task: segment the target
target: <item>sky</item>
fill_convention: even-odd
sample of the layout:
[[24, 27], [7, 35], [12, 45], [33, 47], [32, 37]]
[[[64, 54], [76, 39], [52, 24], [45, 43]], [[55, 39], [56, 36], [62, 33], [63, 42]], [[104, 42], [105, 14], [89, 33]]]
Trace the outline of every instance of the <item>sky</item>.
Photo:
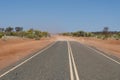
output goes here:
[[91, 32], [96, 31], [102, 31], [105, 26], [109, 27], [109, 30], [112, 31], [120, 31], [120, 0], [0, 0], [0, 27], [6, 27], [10, 26], [14, 27], [19, 26], [24, 27], [24, 29], [27, 29], [32, 28], [44, 31], [48, 31], [52, 33], [63, 32], [70, 32], [82, 30]]

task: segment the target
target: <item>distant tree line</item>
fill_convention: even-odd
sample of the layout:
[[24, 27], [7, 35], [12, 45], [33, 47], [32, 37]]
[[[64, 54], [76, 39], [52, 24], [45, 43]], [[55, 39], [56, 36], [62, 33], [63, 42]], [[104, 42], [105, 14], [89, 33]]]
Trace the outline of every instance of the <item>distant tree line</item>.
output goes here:
[[15, 36], [28, 38], [35, 39], [37, 40], [43, 37], [47, 37], [51, 35], [47, 32], [38, 30], [36, 30], [32, 29], [32, 28], [28, 30], [23, 30], [23, 27], [14, 27], [16, 28], [12, 27], [8, 27], [6, 28], [0, 28], [0, 38], [2, 38], [4, 36]]
[[94, 37], [102, 39], [105, 39], [112, 38], [117, 40], [120, 39], [120, 31], [109, 31], [109, 28], [108, 27], [104, 27], [102, 31], [96, 32], [87, 32], [83, 31], [69, 32], [61, 33], [60, 35], [68, 36], [79, 37]]
[[80, 31], [76, 31], [78, 32], [68, 32], [62, 33], [59, 35], [69, 36], [82, 37], [90, 37], [94, 36], [94, 34], [90, 32]]
[[98, 38], [105, 39], [112, 38], [118, 40], [120, 39], [120, 31], [109, 31], [109, 28], [108, 27], [104, 27], [103, 30], [104, 31], [95, 32], [91, 32], [96, 35], [94, 36]]

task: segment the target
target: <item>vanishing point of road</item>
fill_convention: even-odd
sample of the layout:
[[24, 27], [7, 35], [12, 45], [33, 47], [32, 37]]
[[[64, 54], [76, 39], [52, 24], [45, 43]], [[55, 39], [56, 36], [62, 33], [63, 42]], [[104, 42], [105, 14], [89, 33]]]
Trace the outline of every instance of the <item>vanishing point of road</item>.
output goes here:
[[79, 43], [80, 42], [72, 41], [57, 41], [42, 50], [20, 62], [14, 66], [0, 74], [0, 80], [120, 80], [120, 64], [119, 60], [118, 60], [111, 58], [111, 56], [105, 54], [95, 49]]

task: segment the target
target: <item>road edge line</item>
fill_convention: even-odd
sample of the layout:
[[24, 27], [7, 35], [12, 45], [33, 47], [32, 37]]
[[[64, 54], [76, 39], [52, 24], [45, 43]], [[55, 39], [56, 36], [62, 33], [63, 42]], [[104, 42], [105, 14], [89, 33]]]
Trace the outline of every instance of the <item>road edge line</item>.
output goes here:
[[106, 55], [105, 54], [98, 51], [88, 46], [85, 47], [87, 47], [92, 50], [93, 50], [98, 53], [110, 60], [120, 65], [120, 62], [119, 62], [112, 58]]
[[19, 67], [33, 58], [43, 52], [51, 47], [57, 43], [59, 41], [56, 41], [50, 45], [42, 50], [38, 52], [32, 56], [28, 58], [19, 64], [12, 68], [0, 75], [0, 79], [1, 78], [10, 72], [14, 70]]
[[90, 47], [90, 46], [83, 44], [78, 41], [75, 41], [86, 47], [89, 49], [90, 49], [96, 52], [110, 60], [120, 65], [120, 62], [110, 57], [99, 51], [95, 49]]

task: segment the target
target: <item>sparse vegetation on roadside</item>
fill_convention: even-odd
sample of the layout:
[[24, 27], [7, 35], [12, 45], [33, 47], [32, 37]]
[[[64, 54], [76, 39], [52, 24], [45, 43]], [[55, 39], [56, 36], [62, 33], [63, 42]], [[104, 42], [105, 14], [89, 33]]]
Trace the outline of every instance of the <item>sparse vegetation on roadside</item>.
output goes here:
[[79, 37], [93, 37], [105, 40], [106, 39], [114, 39], [119, 40], [120, 38], [120, 32], [113, 31], [109, 31], [109, 28], [108, 27], [104, 27], [103, 30], [104, 31], [96, 32], [89, 32], [81, 31], [73, 32], [69, 32], [61, 33], [60, 35], [68, 36]]
[[40, 38], [45, 37], [50, 37], [50, 34], [47, 32], [42, 31], [38, 30], [31, 29], [27, 30], [23, 30], [23, 27], [14, 27], [16, 28], [10, 27], [6, 27], [8, 28], [0, 28], [0, 38], [4, 37], [5, 36], [14, 36], [28, 38], [38, 40], [40, 40]]
[[86, 32], [82, 31], [78, 31], [76, 32], [68, 32], [60, 34], [61, 35], [67, 36], [80, 37], [91, 37], [96, 36], [91, 32]]
[[1, 31], [0, 33], [0, 37], [1, 39], [4, 35]]

